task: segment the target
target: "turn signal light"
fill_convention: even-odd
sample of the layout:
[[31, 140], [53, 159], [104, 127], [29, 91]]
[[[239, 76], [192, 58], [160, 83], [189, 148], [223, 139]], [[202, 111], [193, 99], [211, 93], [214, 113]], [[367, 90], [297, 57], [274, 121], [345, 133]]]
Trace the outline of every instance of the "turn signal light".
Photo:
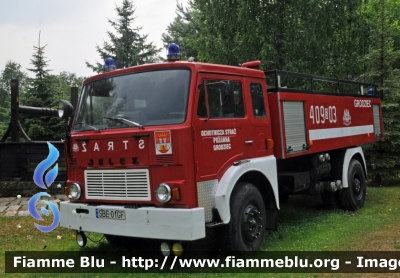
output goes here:
[[182, 254], [183, 250], [183, 246], [179, 243], [174, 243], [172, 247], [172, 251], [175, 256], [180, 256]]
[[265, 141], [266, 145], [266, 149], [268, 150], [274, 147], [274, 143], [273, 139], [266, 139]]
[[180, 192], [179, 188], [173, 188], [172, 191], [172, 197], [174, 200], [178, 200], [178, 202], [181, 198]]

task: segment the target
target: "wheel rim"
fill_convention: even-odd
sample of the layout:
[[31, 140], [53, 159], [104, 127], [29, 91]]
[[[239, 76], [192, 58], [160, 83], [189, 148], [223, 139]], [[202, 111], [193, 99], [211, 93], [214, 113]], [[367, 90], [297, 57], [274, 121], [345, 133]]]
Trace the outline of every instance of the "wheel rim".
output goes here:
[[354, 196], [356, 200], [361, 200], [363, 195], [363, 192], [362, 181], [358, 173], [355, 173], [354, 177], [353, 175], [353, 182], [352, 180]]
[[245, 209], [243, 213], [242, 224], [242, 232], [243, 238], [245, 243], [250, 245], [260, 236], [260, 232], [262, 228], [262, 217], [260, 212], [255, 205], [248, 205]]

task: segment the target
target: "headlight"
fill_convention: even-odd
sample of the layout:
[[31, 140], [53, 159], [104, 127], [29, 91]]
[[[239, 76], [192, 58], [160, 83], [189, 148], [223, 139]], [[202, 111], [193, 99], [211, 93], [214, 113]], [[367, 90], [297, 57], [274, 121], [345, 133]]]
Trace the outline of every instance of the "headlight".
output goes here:
[[155, 195], [158, 201], [162, 203], [167, 203], [171, 198], [171, 189], [169, 185], [165, 183], [161, 183], [156, 189], [155, 191]]
[[69, 197], [72, 199], [76, 200], [80, 198], [81, 194], [81, 188], [79, 184], [77, 183], [72, 183], [68, 188]]

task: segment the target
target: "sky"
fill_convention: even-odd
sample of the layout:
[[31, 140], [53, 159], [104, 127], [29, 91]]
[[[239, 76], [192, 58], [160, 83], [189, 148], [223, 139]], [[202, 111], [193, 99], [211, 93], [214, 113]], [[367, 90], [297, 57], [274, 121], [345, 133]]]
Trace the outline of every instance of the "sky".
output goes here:
[[[22, 70], [32, 77], [34, 75], [26, 69], [32, 68], [31, 59], [35, 51], [33, 47], [38, 45], [40, 31], [40, 46], [46, 45], [45, 56], [48, 61], [48, 69], [53, 70], [49, 73], [57, 75], [61, 72], [66, 71], [81, 76], [88, 77], [95, 74], [92, 70], [86, 67], [85, 62], [93, 63], [97, 61], [102, 62], [99, 55], [96, 51], [96, 45], [102, 46], [104, 41], [108, 41], [107, 31], [115, 31], [108, 21], [117, 19], [116, 5], [120, 6], [124, 0], [0, 0], [2, 14], [0, 18], [0, 36], [3, 40], [0, 44], [0, 71], [3, 71], [7, 61], [12, 61], [20, 64]], [[158, 47], [162, 47], [161, 35], [166, 32], [166, 28], [175, 19], [176, 0], [132, 0], [135, 10], [132, 27], [142, 27], [140, 35], [148, 35], [147, 42], [152, 42]], [[166, 50], [162, 50], [159, 55], [166, 56]], [[187, 0], [179, 0], [179, 3], [186, 5]]]

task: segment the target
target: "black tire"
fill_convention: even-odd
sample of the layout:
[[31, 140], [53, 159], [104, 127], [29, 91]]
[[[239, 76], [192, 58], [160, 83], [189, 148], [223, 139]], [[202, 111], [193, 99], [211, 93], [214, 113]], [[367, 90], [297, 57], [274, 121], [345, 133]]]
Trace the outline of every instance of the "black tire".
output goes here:
[[217, 234], [217, 239], [223, 251], [254, 251], [259, 250], [264, 240], [266, 229], [266, 211], [262, 196], [257, 188], [253, 185], [249, 183], [237, 183], [231, 195], [230, 206], [231, 218], [229, 224], [222, 227], [216, 230]]
[[351, 160], [348, 171], [348, 188], [343, 188], [340, 192], [340, 200], [342, 208], [346, 210], [354, 211], [361, 208], [364, 204], [366, 196], [366, 184], [364, 168], [358, 160]]

